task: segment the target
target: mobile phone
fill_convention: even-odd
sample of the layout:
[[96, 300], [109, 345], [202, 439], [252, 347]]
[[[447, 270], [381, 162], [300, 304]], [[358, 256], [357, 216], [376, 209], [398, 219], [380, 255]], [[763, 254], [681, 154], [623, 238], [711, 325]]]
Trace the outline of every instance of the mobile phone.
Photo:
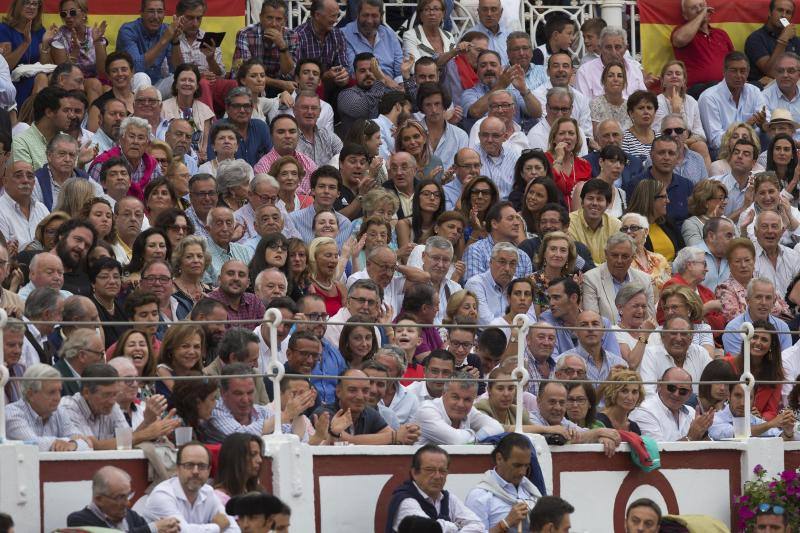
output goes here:
[[781, 18], [779, 21], [782, 25], [784, 28], [788, 26], [790, 24], [788, 20], [785, 18]]

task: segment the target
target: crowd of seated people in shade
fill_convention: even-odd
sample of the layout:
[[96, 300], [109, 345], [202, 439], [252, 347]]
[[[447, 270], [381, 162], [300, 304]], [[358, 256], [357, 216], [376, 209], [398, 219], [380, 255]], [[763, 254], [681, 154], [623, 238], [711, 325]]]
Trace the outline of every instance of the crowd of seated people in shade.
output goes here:
[[[704, 0], [684, 0], [678, 8], [684, 21], [669, 36], [675, 57], [656, 76], [643, 70], [628, 48], [627, 30], [590, 18], [579, 27], [568, 16], [549, 17], [539, 38], [521, 31], [500, 0], [479, 0], [476, 24], [459, 35], [450, 33], [452, 2], [421, 0], [412, 27], [398, 34], [381, 0], [352, 2], [343, 21], [335, 0], [311, 0], [308, 19], [294, 29], [287, 28], [288, 7], [280, 0], [264, 0], [258, 20], [222, 44], [203, 39], [204, 0], [179, 0], [173, 17], [162, 0], [143, 0], [140, 15], [122, 24], [111, 51], [104, 22], [90, 25], [84, 0], [60, 0], [61, 25], [44, 28], [40, 0], [12, 0], [0, 26], [0, 306], [11, 316], [3, 334], [3, 361], [13, 379], [3, 388], [8, 438], [35, 442], [41, 451], [114, 450], [116, 429], [129, 428], [134, 446], [173, 438], [176, 427], [191, 427], [195, 439], [217, 453], [234, 434], [258, 437], [273, 432], [278, 396], [283, 429], [308, 444], [473, 444], [514, 430], [519, 407], [525, 430], [572, 443], [600, 443], [611, 456], [626, 430], [661, 441], [729, 439], [747, 392], [734, 386], [688, 384], [733, 379], [744, 371], [741, 325], [749, 321], [758, 330], [750, 344], [753, 434], [794, 440], [798, 392], [788, 383], [800, 376], [800, 269], [799, 58], [792, 0], [773, 0], [763, 23], [737, 51]], [[181, 484], [200, 482], [209, 467], [198, 447], [181, 479]], [[125, 483], [121, 473], [105, 469], [94, 482], [101, 494]], [[283, 320], [274, 346], [263, 313], [276, 308]], [[277, 385], [266, 375], [274, 358], [291, 374]], [[516, 367], [525, 367], [531, 377], [517, 406]], [[220, 496], [251, 491], [251, 484], [233, 489], [222, 476], [216, 489]], [[221, 502], [206, 517], [225, 529]], [[522, 313], [534, 324], [525, 335], [514, 318]], [[235, 509], [260, 505], [244, 498]], [[155, 529], [176, 531], [171, 521]]]

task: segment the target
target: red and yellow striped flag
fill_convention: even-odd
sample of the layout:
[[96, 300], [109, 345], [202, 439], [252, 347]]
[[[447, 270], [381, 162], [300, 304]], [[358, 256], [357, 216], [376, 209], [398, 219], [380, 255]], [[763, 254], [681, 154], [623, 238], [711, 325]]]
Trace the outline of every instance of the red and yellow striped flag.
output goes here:
[[[245, 21], [246, 0], [205, 0], [208, 7], [202, 25], [203, 30], [215, 32], [227, 32], [222, 46], [225, 65], [229, 71], [235, 46], [235, 33], [244, 27]], [[134, 20], [140, 16], [141, 0], [88, 0], [89, 26], [105, 21], [108, 25], [105, 36], [109, 41], [108, 52], [115, 50], [117, 34], [121, 25]], [[59, 15], [59, 0], [44, 0], [44, 9], [43, 24], [47, 27], [54, 23], [60, 26], [62, 22]], [[166, 0], [166, 10], [165, 23], [170, 24], [178, 0]], [[11, 0], [0, 0], [0, 12], [6, 13]]]
[[[642, 56], [642, 63], [647, 72], [659, 75], [664, 64], [674, 57], [670, 40], [671, 30], [685, 22], [682, 16], [679, 0], [639, 0], [640, 28]], [[709, 6], [714, 8], [715, 12], [711, 17], [711, 25], [726, 31], [731, 39], [736, 50], [744, 51], [744, 43], [748, 36], [764, 24], [768, 16], [769, 0], [707, 0]]]

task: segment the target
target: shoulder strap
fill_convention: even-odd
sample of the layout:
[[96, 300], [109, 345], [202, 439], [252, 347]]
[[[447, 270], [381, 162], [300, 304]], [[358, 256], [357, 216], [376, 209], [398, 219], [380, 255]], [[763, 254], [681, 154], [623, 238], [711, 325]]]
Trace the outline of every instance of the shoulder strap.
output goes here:
[[49, 170], [44, 171], [36, 176], [42, 191], [43, 202], [48, 209], [52, 211], [53, 203], [53, 196], [52, 189], [50, 181], [50, 175]]

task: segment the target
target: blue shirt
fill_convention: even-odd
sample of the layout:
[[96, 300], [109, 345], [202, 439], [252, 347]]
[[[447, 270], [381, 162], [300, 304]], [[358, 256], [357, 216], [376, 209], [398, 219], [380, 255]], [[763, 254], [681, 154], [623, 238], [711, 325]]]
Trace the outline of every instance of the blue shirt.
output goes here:
[[[622, 171], [619, 182], [614, 184], [624, 190], [630, 199], [628, 191], [635, 189], [635, 184], [632, 189], [630, 183], [638, 183], [640, 177], [644, 172], [643, 160], [640, 157], [628, 154], [628, 160]], [[592, 171], [592, 177], [597, 177], [600, 173], [599, 156], [599, 152], [591, 152], [583, 157], [590, 163]]]
[[[562, 329], [556, 329], [556, 345], [554, 348], [554, 357], [574, 349], [578, 344], [577, 337], [574, 337], [570, 330]], [[620, 351], [618, 342], [612, 331], [606, 331], [603, 336], [602, 347], [604, 351], [619, 355]], [[551, 311], [549, 310], [539, 315], [539, 320], [555, 326], [563, 327], [566, 325], [560, 320], [553, 316]], [[602, 317], [604, 328], [611, 328], [611, 323], [607, 318]]]
[[[723, 345], [725, 351], [735, 356], [741, 354], [742, 340], [741, 336], [738, 332], [744, 322], [754, 322], [749, 313], [749, 307], [744, 312], [732, 319], [726, 326], [726, 332], [722, 336]], [[792, 346], [792, 341], [788, 326], [783, 320], [770, 315], [768, 319], [771, 324], [780, 332], [779, 338], [781, 350], [786, 350]]]
[[488, 154], [480, 144], [475, 148], [480, 157], [482, 167], [481, 174], [488, 177], [494, 182], [497, 187], [501, 201], [507, 200], [513, 187], [515, 165], [521, 154], [517, 148], [511, 145], [503, 145], [499, 156], [495, 157]]
[[486, 35], [489, 41], [489, 49], [497, 52], [500, 56], [502, 65], [508, 65], [507, 46], [507, 39], [510, 32], [500, 23], [498, 21], [498, 30], [495, 34], [480, 22], [478, 22], [475, 26], [469, 29], [465, 34], [472, 31], [476, 31]]
[[203, 281], [208, 284], [218, 286], [218, 280], [222, 266], [226, 262], [232, 260], [238, 260], [244, 262], [247, 266], [252, 258], [254, 252], [250, 252], [250, 249], [244, 245], [233, 242], [229, 244], [229, 250], [224, 249], [218, 245], [210, 237], [206, 239], [208, 251], [211, 257], [211, 261], [203, 276]]
[[[312, 205], [302, 209], [291, 212], [288, 216], [303, 239], [306, 243], [310, 243], [314, 239], [313, 224], [313, 220], [317, 211], [314, 205]], [[339, 228], [339, 232], [335, 239], [340, 249], [344, 243], [352, 233], [352, 224], [350, 220], [339, 213], [335, 212]]]
[[394, 153], [394, 133], [395, 125], [384, 115], [379, 115], [375, 119], [371, 119], [380, 127], [381, 138], [382, 142], [379, 148], [379, 154], [387, 163], [391, 154]]
[[488, 268], [469, 278], [464, 287], [466, 290], [470, 290], [476, 294], [478, 301], [478, 324], [485, 326], [489, 324], [493, 319], [503, 315], [508, 304], [505, 288], [496, 283], [489, 269]]
[[[469, 143], [469, 139], [467, 134], [464, 130], [445, 121], [445, 128], [443, 133], [436, 148], [432, 153], [439, 158], [445, 170], [453, 166], [455, 156], [459, 149], [467, 147]], [[427, 124], [423, 119], [422, 124], [427, 128]], [[457, 178], [452, 181], [458, 181]]]
[[744, 206], [745, 196], [745, 190], [747, 182], [745, 180], [745, 187], [741, 187], [732, 174], [730, 172], [720, 176], [713, 177], [712, 179], [719, 181], [726, 187], [728, 195], [728, 199], [724, 213], [729, 218], [733, 212], [740, 209]]
[[[256, 119], [250, 119], [247, 132], [247, 139], [243, 139], [237, 132], [238, 148], [234, 158], [239, 159], [243, 159], [253, 166], [265, 155], [272, 150], [273, 146], [269, 130], [264, 120]], [[208, 144], [207, 155], [209, 162], [216, 157], [213, 148], [212, 143]]]
[[457, 177], [452, 180], [443, 186], [443, 189], [445, 194], [446, 210], [452, 210], [454, 209], [462, 193], [462, 183]]
[[[511, 504], [479, 485], [471, 490], [464, 501], [465, 505], [476, 514], [487, 531], [499, 524], [507, 517], [511, 509]], [[498, 475], [496, 469], [488, 472], [494, 482], [498, 486], [514, 500], [527, 502], [529, 506], [533, 506], [540, 495], [528, 493], [522, 485], [516, 486]], [[523, 520], [522, 526], [524, 531], [529, 531], [528, 518]]]
[[[685, 219], [689, 218], [688, 205], [688, 200], [692, 193], [694, 185], [690, 180], [674, 172], [670, 184], [667, 188], [667, 194], [669, 199], [669, 203], [667, 207], [667, 215], [676, 225], [679, 230]], [[648, 169], [645, 173], [628, 183], [628, 187], [625, 191], [628, 198], [631, 198], [636, 187], [641, 180], [646, 179], [655, 179], [651, 173], [651, 169]]]
[[172, 46], [169, 42], [162, 51], [150, 65], [145, 65], [145, 53], [154, 48], [169, 26], [163, 23], [156, 33], [149, 33], [145, 28], [141, 18], [124, 24], [120, 27], [116, 44], [116, 51], [124, 51], [130, 54], [134, 63], [134, 72], [143, 72], [149, 76], [153, 84], [168, 76], [171, 69], [168, 59], [171, 53]]
[[[724, 409], [715, 413], [712, 425], [708, 431], [709, 437], [713, 440], [717, 440], [734, 438], [734, 417], [730, 409], [730, 405], [727, 403]], [[783, 431], [779, 428], [771, 428], [766, 431], [757, 437], [780, 437]], [[752, 414], [750, 416], [750, 426], [761, 424], [766, 421]]]
[[740, 95], [738, 105], [734, 101], [727, 83], [723, 80], [702, 93], [698, 101], [700, 116], [709, 146], [713, 149], [719, 149], [722, 137], [730, 124], [741, 121], [745, 121], [765, 106], [761, 91], [755, 86], [750, 84], [745, 84]]
[[541, 86], [549, 82], [549, 77], [547, 74], [547, 70], [544, 66], [531, 63], [525, 75], [526, 84], [528, 89], [532, 91]]
[[358, 31], [357, 21], [353, 20], [341, 29], [347, 43], [347, 69], [353, 76], [353, 63], [356, 55], [366, 52], [372, 53], [377, 59], [382, 72], [392, 79], [401, 76], [401, 66], [403, 59], [403, 53], [401, 43], [394, 31], [384, 24], [378, 26], [374, 46]]
[[595, 381], [605, 381], [608, 377], [613, 366], [618, 366], [628, 367], [627, 362], [617, 353], [613, 353], [601, 348], [602, 363], [599, 367], [595, 365], [595, 359], [586, 351], [582, 345], [578, 344], [574, 349], [561, 353], [557, 358], [560, 359], [568, 355], [575, 355], [580, 357], [586, 362], [587, 370], [587, 379]]
[[[463, 110], [464, 116], [461, 123], [466, 131], [470, 131], [479, 117], [471, 117], [469, 114], [469, 108], [481, 98], [492, 91], [492, 88], [483, 82], [478, 82], [471, 88], [464, 91], [460, 98], [461, 106]], [[513, 97], [515, 101], [515, 107], [514, 122], [521, 125], [525, 132], [533, 126], [532, 119], [526, 112], [527, 108], [524, 99], [517, 89], [511, 85], [506, 89]]]
[[[492, 250], [496, 243], [490, 234], [485, 238], [478, 241], [467, 247], [463, 257], [466, 267], [464, 278], [468, 280], [478, 274], [489, 270]], [[518, 262], [515, 274], [515, 278], [525, 277], [532, 273], [532, 264], [529, 256], [517, 248]]]
[[[326, 339], [322, 338], [322, 354], [320, 359], [312, 370], [311, 375], [341, 375], [348, 368], [347, 364], [338, 349]], [[330, 379], [316, 379], [312, 378], [311, 381], [318, 393], [322, 403], [326, 405], [333, 405], [336, 401], [335, 391], [338, 380]]]
[[705, 242], [694, 245], [703, 250], [705, 254], [705, 259], [708, 270], [702, 284], [713, 292], [719, 284], [727, 280], [730, 276], [730, 271], [727, 259], [724, 256], [718, 263]]

